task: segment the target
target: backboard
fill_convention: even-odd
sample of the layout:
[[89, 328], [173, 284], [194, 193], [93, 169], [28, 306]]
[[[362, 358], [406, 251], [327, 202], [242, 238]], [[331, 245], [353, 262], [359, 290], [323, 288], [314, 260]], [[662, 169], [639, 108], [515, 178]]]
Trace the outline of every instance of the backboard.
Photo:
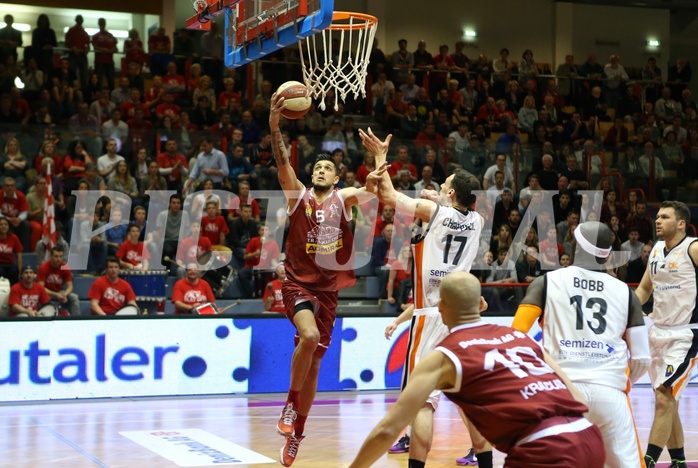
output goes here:
[[226, 67], [238, 67], [249, 63], [284, 47], [291, 45], [328, 27], [332, 22], [334, 0], [197, 0], [194, 4], [197, 13], [187, 21], [187, 28], [208, 29], [208, 22], [220, 14], [225, 14], [225, 29], [224, 36], [225, 50], [224, 54]]

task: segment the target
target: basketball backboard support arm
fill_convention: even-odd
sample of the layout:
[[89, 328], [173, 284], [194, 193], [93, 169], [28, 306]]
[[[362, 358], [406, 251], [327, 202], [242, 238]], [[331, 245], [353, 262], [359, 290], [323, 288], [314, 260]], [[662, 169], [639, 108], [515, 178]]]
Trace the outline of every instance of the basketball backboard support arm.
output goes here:
[[197, 29], [210, 30], [210, 21], [227, 10], [232, 8], [242, 0], [198, 0], [195, 5], [197, 13], [186, 20], [186, 29]]
[[[332, 23], [334, 0], [279, 0], [275, 2], [259, 2], [259, 0], [198, 0], [196, 4], [197, 13], [186, 21], [187, 29], [210, 29], [210, 20], [225, 12], [225, 49], [224, 54], [226, 66], [232, 68], [242, 66], [282, 48], [289, 46], [326, 28]], [[260, 12], [253, 10], [260, 5], [267, 5], [271, 7], [263, 6]], [[250, 15], [245, 9], [255, 13]]]

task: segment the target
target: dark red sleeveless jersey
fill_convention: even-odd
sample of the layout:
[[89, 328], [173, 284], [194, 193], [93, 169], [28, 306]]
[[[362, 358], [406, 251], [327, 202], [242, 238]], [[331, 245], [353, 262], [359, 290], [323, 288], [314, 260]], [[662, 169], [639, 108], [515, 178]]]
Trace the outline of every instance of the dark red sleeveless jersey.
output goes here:
[[349, 227], [350, 215], [345, 212], [344, 202], [338, 194], [338, 189], [333, 190], [323, 203], [319, 204], [312, 195], [312, 189], [306, 189], [290, 216], [290, 225], [286, 245], [286, 258], [284, 262], [288, 279], [311, 290], [322, 291], [336, 291], [355, 285], [353, 245], [353, 237]]
[[521, 438], [540, 428], [546, 419], [559, 416], [581, 418], [588, 407], [574, 399], [562, 380], [544, 360], [543, 352], [539, 345], [526, 334], [507, 327], [478, 322], [453, 328], [451, 334], [435, 348], [449, 357], [456, 367], [458, 377], [454, 389], [444, 390], [444, 394], [463, 410], [483, 436], [500, 450], [505, 452]]

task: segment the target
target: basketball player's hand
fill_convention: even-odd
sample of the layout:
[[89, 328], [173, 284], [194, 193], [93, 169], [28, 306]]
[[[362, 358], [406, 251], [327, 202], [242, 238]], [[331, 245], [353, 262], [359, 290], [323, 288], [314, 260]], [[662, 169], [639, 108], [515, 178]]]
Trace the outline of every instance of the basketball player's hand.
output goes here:
[[397, 324], [394, 322], [393, 321], [385, 330], [385, 338], [389, 340], [396, 329], [397, 328]]
[[385, 140], [381, 141], [372, 131], [370, 127], [368, 129], [368, 133], [363, 131], [362, 129], [359, 129], [359, 134], [366, 149], [375, 156], [375, 163], [377, 167], [383, 164], [387, 159], [387, 154], [390, 141], [392, 138], [392, 134], [388, 135]]
[[366, 179], [366, 190], [371, 193], [377, 193], [377, 192], [382, 181], [385, 184], [383, 176], [387, 170], [388, 166], [387, 162], [384, 162], [368, 175]]
[[439, 199], [439, 194], [437, 191], [428, 189], [422, 189], [420, 194], [420, 198], [430, 200], [436, 203], [438, 203]]

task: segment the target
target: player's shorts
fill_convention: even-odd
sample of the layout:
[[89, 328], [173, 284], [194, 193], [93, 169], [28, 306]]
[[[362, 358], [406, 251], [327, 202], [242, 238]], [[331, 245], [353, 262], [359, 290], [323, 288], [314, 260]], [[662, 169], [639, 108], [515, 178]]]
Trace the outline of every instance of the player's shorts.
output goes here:
[[[338, 291], [312, 291], [288, 280], [282, 282], [282, 293], [286, 316], [294, 324], [294, 314], [295, 306], [304, 302], [310, 302], [312, 306], [316, 324], [320, 333], [320, 340], [314, 355], [323, 357], [330, 344], [331, 338], [336, 316], [336, 310], [338, 303]], [[301, 339], [297, 332], [294, 338], [296, 346]]]
[[643, 453], [636, 430], [629, 399], [626, 393], [612, 387], [589, 383], [575, 383], [576, 387], [581, 391], [586, 400], [589, 411], [586, 415], [587, 419], [593, 423], [600, 429], [606, 451], [606, 466], [614, 468], [637, 468], [642, 466]]
[[678, 400], [689, 381], [698, 360], [698, 329], [692, 328], [661, 328], [656, 325], [652, 325], [649, 331], [649, 339], [652, 362], [649, 370], [649, 374], [654, 390], [662, 386], [670, 389], [674, 398]]
[[[427, 355], [437, 347], [435, 346], [445, 339], [449, 332], [448, 328], [444, 325], [437, 307], [432, 308], [415, 309], [412, 320], [405, 364], [403, 371], [402, 388], [403, 390], [408, 382], [410, 374], [416, 365]], [[439, 390], [434, 390], [429, 396], [427, 402], [436, 410], [438, 406], [439, 399], [442, 392]]]
[[[561, 417], [548, 419], [540, 425], [545, 429], [535, 430], [508, 450], [504, 465], [505, 468], [547, 468], [555, 466], [568, 467], [604, 468], [605, 452], [601, 434], [598, 428], [583, 418], [569, 418]], [[550, 422], [559, 422], [553, 426], [549, 426]]]

